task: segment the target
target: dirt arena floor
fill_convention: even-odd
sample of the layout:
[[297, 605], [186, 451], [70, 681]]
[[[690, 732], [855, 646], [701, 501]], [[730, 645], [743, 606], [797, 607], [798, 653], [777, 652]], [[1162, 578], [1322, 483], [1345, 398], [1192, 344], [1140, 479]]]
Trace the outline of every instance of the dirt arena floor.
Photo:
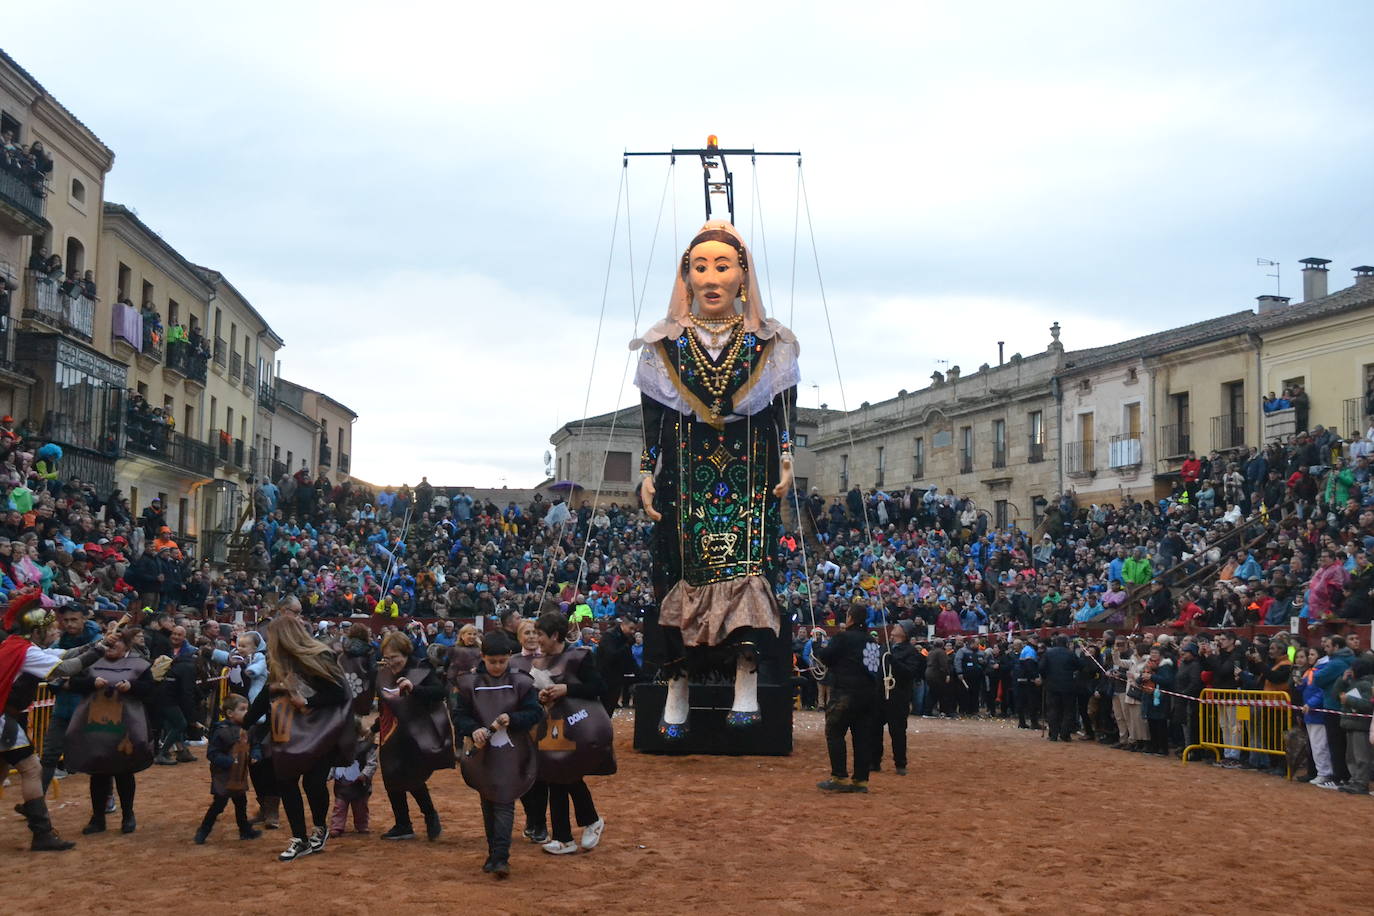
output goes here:
[[869, 795], [825, 796], [814, 785], [827, 771], [820, 714], [800, 713], [796, 723], [796, 750], [790, 758], [662, 758], [630, 751], [630, 719], [617, 717], [620, 774], [591, 781], [594, 797], [608, 825], [600, 849], [557, 859], [516, 838], [511, 879], [501, 883], [479, 871], [485, 856], [477, 799], [454, 772], [437, 773], [431, 784], [446, 828], [439, 842], [382, 843], [375, 834], [392, 825], [383, 793], [372, 796], [373, 835], [332, 838], [326, 853], [283, 865], [274, 859], [288, 838], [279, 830], [251, 843], [237, 840], [230, 816], [222, 817], [209, 844], [197, 848], [190, 839], [209, 798], [204, 763], [150, 769], [140, 777], [137, 833], [82, 838], [88, 812], [85, 777], [66, 779], [54, 816], [60, 831], [80, 844], [71, 853], [29, 855], [27, 830], [11, 809], [16, 789], [6, 790], [0, 845], [6, 867], [3, 912], [55, 914], [189, 913], [224, 914], [625, 913], [1201, 913], [1283, 913], [1297, 910], [1319, 881], [1324, 912], [1374, 912], [1374, 874], [1359, 854], [1374, 825], [1374, 798], [1356, 798], [1262, 775], [1111, 751], [1090, 742], [1054, 744], [1002, 723], [911, 719], [911, 775], [874, 774]]

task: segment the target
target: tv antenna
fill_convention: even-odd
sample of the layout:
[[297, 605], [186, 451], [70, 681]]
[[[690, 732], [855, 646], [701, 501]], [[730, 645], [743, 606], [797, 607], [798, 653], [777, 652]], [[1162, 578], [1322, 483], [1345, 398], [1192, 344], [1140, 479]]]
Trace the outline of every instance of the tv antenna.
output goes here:
[[1276, 295], [1281, 296], [1281, 265], [1279, 261], [1262, 258], [1256, 258], [1256, 262], [1257, 266], [1266, 267], [1273, 267], [1274, 273], [1266, 273], [1265, 276], [1276, 279]]
[[626, 166], [629, 157], [650, 156], [670, 156], [674, 163], [678, 155], [699, 157], [703, 170], [703, 186], [706, 221], [711, 220], [716, 206], [712, 198], [722, 198], [731, 223], [735, 223], [735, 207], [733, 177], [726, 156], [749, 156], [751, 163], [755, 163], [758, 156], [779, 156], [796, 158], [799, 166], [801, 162], [801, 152], [778, 152], [760, 151], [750, 148], [721, 149], [719, 145], [717, 135], [708, 135], [705, 148], [695, 149], [675, 148], [668, 151], [650, 152], [624, 152]]

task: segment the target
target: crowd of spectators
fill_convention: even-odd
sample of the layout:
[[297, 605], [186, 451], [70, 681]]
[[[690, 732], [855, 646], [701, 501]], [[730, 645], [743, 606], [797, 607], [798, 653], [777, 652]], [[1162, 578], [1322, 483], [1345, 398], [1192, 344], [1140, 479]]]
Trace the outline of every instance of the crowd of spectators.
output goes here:
[[17, 142], [13, 131], [7, 129], [0, 132], [0, 170], [14, 176], [26, 185], [39, 197], [46, 196], [45, 183], [47, 178], [53, 171], [54, 161], [46, 151], [41, 142], [36, 140], [26, 145]]

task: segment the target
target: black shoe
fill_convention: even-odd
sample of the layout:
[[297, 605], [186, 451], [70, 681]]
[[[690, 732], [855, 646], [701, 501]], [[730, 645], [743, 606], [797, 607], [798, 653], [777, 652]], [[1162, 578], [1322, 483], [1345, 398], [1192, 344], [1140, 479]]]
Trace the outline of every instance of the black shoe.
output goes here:
[[179, 763], [196, 762], [198, 758], [197, 758], [188, 750], [183, 748], [176, 753], [175, 760]]
[[121, 822], [121, 834], [129, 834], [135, 832], [137, 825], [134, 815], [130, 812], [126, 812], [123, 816]]
[[209, 837], [209, 831], [202, 829], [197, 830], [194, 836], [194, 843], [197, 845], [204, 845]]
[[894, 771], [896, 775], [903, 776], [907, 775], [907, 767], [896, 767]]
[[425, 816], [427, 841], [434, 842], [442, 835], [442, 825], [437, 813]]
[[847, 778], [840, 778], [832, 777], [818, 783], [816, 787], [824, 791], [837, 792], [846, 792], [852, 789], [852, 782]]
[[408, 840], [415, 839], [416, 835], [412, 827], [408, 825], [403, 826], [398, 824], [381, 835], [381, 839], [386, 840]]
[[531, 843], [539, 845], [549, 842], [550, 836], [546, 827], [540, 827], [538, 828], [528, 828], [524, 831], [524, 835]]
[[103, 813], [97, 815], [93, 815], [89, 822], [81, 831], [83, 835], [92, 835], [105, 832], [106, 828], [106, 821]]
[[511, 870], [508, 860], [503, 860], [493, 863], [491, 873], [498, 879], [503, 880], [509, 877]]
[[1048, 736], [1048, 740], [1052, 742], [1056, 742], [1060, 740], [1059, 739], [1058, 737], [1053, 735], [1049, 735], [1051, 736]]
[[171, 766], [177, 765], [177, 761], [175, 759], [163, 754], [154, 758], [154, 763], [158, 765]]
[[242, 840], [254, 840], [262, 837], [262, 831], [249, 826], [239, 829], [239, 838]]
[[870, 773], [877, 772], [881, 772], [882, 768], [880, 763], [875, 763], [870, 766]]
[[482, 871], [485, 873], [491, 873], [494, 867], [494, 863], [491, 857], [489, 856], [482, 866]]
[[327, 827], [315, 827], [311, 833], [308, 840], [311, 854], [323, 852], [329, 837], [329, 831]]

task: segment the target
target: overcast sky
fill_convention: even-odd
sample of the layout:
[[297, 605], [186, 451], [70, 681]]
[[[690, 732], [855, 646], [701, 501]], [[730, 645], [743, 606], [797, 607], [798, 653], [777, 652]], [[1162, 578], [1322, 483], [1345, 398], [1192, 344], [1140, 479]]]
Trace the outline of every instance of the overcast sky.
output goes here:
[[[793, 282], [797, 166], [783, 159], [736, 163], [737, 223], [767, 262], [771, 309], [802, 338], [803, 405], [854, 406], [925, 386], [933, 369], [996, 362], [996, 340], [1026, 355], [1046, 347], [1057, 319], [1067, 348], [1089, 347], [1249, 307], [1275, 285], [1256, 257], [1283, 262], [1283, 293], [1300, 299], [1299, 257], [1332, 258], [1332, 289], [1350, 284], [1352, 266], [1374, 262], [1374, 187], [1368, 169], [1374, 123], [1374, 7], [1366, 3], [1146, 3], [659, 4], [48, 3], [8, 7], [3, 47], [117, 152], [106, 198], [128, 205], [188, 258], [222, 270], [284, 337], [283, 376], [329, 393], [361, 414], [354, 433], [353, 471], [371, 482], [530, 486], [541, 480], [548, 437], [561, 423], [635, 400], [624, 357], [643, 289], [643, 326], [664, 314], [676, 250], [702, 222], [700, 170], [686, 161], [631, 160], [613, 249], [623, 151], [698, 146], [713, 132], [724, 145], [800, 151], [844, 391], [840, 390], [803, 209]], [[612, 266], [600, 347], [594, 347], [609, 258]]]

